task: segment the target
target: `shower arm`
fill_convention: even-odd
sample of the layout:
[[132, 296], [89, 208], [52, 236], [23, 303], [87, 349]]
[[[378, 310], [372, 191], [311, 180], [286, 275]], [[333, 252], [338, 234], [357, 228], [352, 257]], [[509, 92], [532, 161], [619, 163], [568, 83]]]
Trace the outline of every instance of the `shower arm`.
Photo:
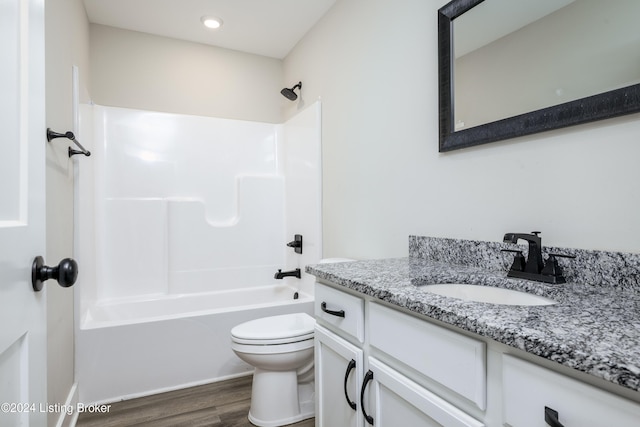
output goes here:
[[59, 138], [66, 138], [72, 141], [80, 150], [76, 150], [69, 147], [68, 150], [68, 156], [71, 157], [77, 154], [84, 154], [86, 157], [91, 155], [90, 151], [86, 150], [80, 143], [76, 138], [73, 132], [68, 131], [64, 134], [52, 131], [50, 128], [47, 128], [47, 141], [51, 141], [52, 139]]

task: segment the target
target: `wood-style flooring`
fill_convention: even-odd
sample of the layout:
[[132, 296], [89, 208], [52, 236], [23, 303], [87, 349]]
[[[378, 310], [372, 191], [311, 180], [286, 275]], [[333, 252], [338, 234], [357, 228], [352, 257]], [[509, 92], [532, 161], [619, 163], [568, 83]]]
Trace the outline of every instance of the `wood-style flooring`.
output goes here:
[[[247, 376], [229, 380], [150, 396], [112, 403], [108, 413], [101, 414], [89, 413], [82, 413], [79, 417], [76, 427], [124, 427], [134, 426], [141, 427], [145, 426], [162, 427], [249, 427], [253, 425], [247, 419], [250, 404], [252, 376]], [[315, 423], [314, 418], [290, 425], [293, 427], [313, 427]]]

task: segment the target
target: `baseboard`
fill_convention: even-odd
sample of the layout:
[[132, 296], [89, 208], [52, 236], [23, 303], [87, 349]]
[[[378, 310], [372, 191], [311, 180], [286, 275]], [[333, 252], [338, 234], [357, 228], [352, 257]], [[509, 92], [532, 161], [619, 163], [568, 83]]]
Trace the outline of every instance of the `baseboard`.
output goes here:
[[102, 400], [90, 403], [90, 405], [107, 405], [116, 402], [129, 400], [177, 390], [208, 384], [215, 383], [232, 379], [253, 375], [253, 370], [250, 371], [232, 374], [204, 380], [191, 382], [169, 387], [165, 387], [149, 390], [143, 392], [124, 395], [119, 396], [113, 399]]
[[76, 409], [78, 406], [78, 390], [77, 383], [74, 383], [71, 388], [68, 395], [64, 405], [65, 408], [73, 408], [73, 410], [66, 411], [61, 411], [60, 415], [56, 423], [56, 427], [75, 427], [77, 421], [78, 415]]

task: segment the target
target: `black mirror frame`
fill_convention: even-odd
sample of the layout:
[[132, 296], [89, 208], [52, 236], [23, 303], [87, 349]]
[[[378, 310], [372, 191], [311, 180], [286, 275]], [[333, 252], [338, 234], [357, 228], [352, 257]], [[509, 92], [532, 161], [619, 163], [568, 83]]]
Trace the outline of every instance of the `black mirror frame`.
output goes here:
[[438, 56], [439, 78], [439, 152], [445, 152], [536, 133], [629, 114], [640, 112], [640, 84], [633, 85], [538, 110], [458, 131], [454, 131], [453, 64], [452, 39], [452, 21], [485, 0], [453, 0], [438, 10]]

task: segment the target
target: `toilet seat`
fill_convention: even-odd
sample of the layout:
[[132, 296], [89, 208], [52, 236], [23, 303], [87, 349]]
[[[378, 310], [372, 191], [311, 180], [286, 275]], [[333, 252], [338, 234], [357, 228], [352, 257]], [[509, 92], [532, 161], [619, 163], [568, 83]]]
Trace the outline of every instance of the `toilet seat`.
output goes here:
[[232, 342], [249, 345], [277, 345], [286, 344], [304, 341], [312, 339], [314, 335], [315, 322], [314, 318], [305, 313], [295, 313], [291, 314], [267, 317], [246, 322], [236, 326], [231, 331]]
[[240, 344], [260, 346], [279, 345], [289, 344], [308, 340], [313, 339], [314, 335], [312, 333], [307, 335], [296, 337], [292, 337], [276, 339], [269, 340], [265, 339], [245, 339], [231, 336], [234, 343]]
[[274, 345], [266, 344], [240, 343], [236, 341], [232, 341], [232, 348], [235, 352], [258, 355], [270, 355], [292, 353], [299, 352], [314, 347], [314, 339], [305, 339], [307, 340], [284, 343]]

